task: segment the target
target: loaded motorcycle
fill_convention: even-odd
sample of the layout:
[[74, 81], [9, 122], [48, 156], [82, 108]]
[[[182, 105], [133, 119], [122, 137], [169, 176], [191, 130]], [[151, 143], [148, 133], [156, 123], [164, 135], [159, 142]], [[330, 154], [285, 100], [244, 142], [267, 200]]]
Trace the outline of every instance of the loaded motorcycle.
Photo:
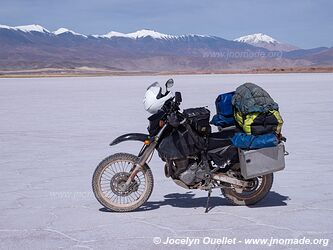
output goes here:
[[170, 178], [178, 185], [187, 189], [199, 189], [208, 191], [206, 211], [208, 211], [209, 198], [213, 188], [221, 189], [223, 195], [234, 205], [252, 205], [263, 199], [270, 190], [273, 182], [273, 172], [284, 168], [284, 147], [281, 141], [279, 145], [282, 150], [283, 166], [279, 169], [260, 172], [251, 176], [246, 176], [241, 166], [252, 161], [244, 158], [244, 152], [233, 146], [230, 140], [238, 128], [219, 129], [219, 132], [211, 132], [209, 121], [210, 112], [205, 108], [194, 108], [181, 111], [179, 106], [182, 101], [181, 93], [177, 92], [173, 95], [170, 89], [173, 85], [173, 80], [169, 79], [165, 85], [164, 92], [157, 82], [149, 86], [146, 92], [144, 101], [145, 109], [152, 114], [149, 118], [148, 134], [134, 133], [122, 135], [111, 142], [111, 146], [130, 140], [143, 142], [143, 146], [137, 156], [126, 153], [116, 153], [104, 159], [97, 167], [93, 175], [92, 184], [94, 194], [97, 199], [106, 209], [117, 212], [128, 212], [137, 209], [149, 199], [153, 189], [153, 175], [148, 163], [155, 149], [157, 150], [160, 157], [165, 163], [164, 169], [166, 177]]

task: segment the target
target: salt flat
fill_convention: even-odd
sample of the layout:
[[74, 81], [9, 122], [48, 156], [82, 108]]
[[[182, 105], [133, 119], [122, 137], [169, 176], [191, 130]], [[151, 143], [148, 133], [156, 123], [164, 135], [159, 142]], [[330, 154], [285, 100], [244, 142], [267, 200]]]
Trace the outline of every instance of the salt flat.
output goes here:
[[[153, 194], [146, 205], [138, 211], [124, 214], [106, 212], [94, 198], [91, 189], [91, 177], [96, 166], [105, 157], [116, 152], [126, 152], [137, 153], [141, 145], [136, 142], [128, 142], [112, 148], [107, 145], [114, 138], [127, 132], [146, 132], [148, 114], [143, 110], [142, 99], [147, 86], [155, 81], [165, 82], [169, 77], [164, 76], [16, 79], [0, 79], [0, 249], [154, 249], [158, 248], [185, 249], [184, 245], [153, 244], [153, 237], [160, 237], [163, 242], [169, 237], [182, 239], [188, 237], [201, 240], [205, 237], [238, 239], [236, 245], [203, 244], [193, 245], [195, 249], [211, 249], [224, 248], [239, 249], [266, 248], [266, 246], [245, 245], [244, 240], [248, 238], [286, 238], [333, 239], [333, 206], [332, 179], [333, 131], [332, 127], [333, 109], [333, 74], [276, 74], [272, 75], [200, 75], [174, 76], [175, 84], [174, 90], [182, 91], [184, 108], [206, 106], [215, 113], [214, 100], [219, 93], [230, 91], [246, 81], [252, 81], [264, 87], [280, 105], [280, 110], [285, 122], [283, 133], [288, 139], [286, 147], [290, 154], [286, 160], [286, 170], [276, 174], [272, 190], [265, 200], [252, 207], [236, 207], [231, 205], [221, 195], [218, 190], [214, 190], [209, 214], [204, 213], [206, 191], [189, 191], [175, 185], [171, 180], [164, 177], [162, 161], [155, 155], [150, 163], [155, 179]], [[278, 245], [277, 249], [320, 249], [322, 245]], [[333, 248], [330, 241], [328, 248]]]

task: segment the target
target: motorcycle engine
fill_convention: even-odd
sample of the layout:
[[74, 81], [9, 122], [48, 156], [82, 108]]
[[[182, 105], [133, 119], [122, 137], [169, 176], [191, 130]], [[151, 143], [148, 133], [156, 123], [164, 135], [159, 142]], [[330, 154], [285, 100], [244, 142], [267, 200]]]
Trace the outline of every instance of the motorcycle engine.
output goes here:
[[202, 168], [200, 164], [198, 165], [196, 161], [189, 163], [188, 168], [183, 172], [179, 175], [179, 179], [187, 185], [192, 185], [199, 182], [204, 178], [205, 172], [203, 168]]

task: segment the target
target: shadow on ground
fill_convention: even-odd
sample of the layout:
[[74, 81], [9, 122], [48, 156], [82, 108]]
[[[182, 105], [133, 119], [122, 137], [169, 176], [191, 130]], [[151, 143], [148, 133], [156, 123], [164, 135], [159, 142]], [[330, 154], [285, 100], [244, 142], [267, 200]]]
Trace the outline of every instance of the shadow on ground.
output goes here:
[[[195, 198], [195, 194], [191, 192], [187, 192], [185, 193], [174, 193], [165, 195], [163, 201], [148, 201], [138, 209], [134, 211], [136, 212], [143, 211], [147, 211], [157, 209], [163, 206], [169, 206], [181, 208], [206, 208], [207, 197], [201, 197]], [[252, 208], [267, 207], [284, 206], [288, 204], [284, 201], [290, 200], [289, 196], [284, 196], [276, 192], [272, 191], [267, 194], [267, 195], [263, 200], [254, 205], [248, 207]], [[220, 197], [211, 197], [209, 203], [209, 211], [218, 206], [233, 206], [226, 198]], [[101, 208], [100, 211], [105, 212], [111, 212], [105, 208]]]

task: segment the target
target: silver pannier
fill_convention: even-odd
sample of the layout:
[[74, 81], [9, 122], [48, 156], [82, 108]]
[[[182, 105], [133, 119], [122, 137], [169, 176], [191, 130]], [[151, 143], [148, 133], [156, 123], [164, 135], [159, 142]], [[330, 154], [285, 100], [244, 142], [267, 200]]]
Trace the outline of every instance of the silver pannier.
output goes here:
[[246, 179], [249, 179], [255, 177], [264, 175], [285, 169], [285, 147], [282, 142], [275, 147], [264, 148], [255, 150], [243, 150], [239, 149], [239, 156], [241, 172], [242, 176]]

